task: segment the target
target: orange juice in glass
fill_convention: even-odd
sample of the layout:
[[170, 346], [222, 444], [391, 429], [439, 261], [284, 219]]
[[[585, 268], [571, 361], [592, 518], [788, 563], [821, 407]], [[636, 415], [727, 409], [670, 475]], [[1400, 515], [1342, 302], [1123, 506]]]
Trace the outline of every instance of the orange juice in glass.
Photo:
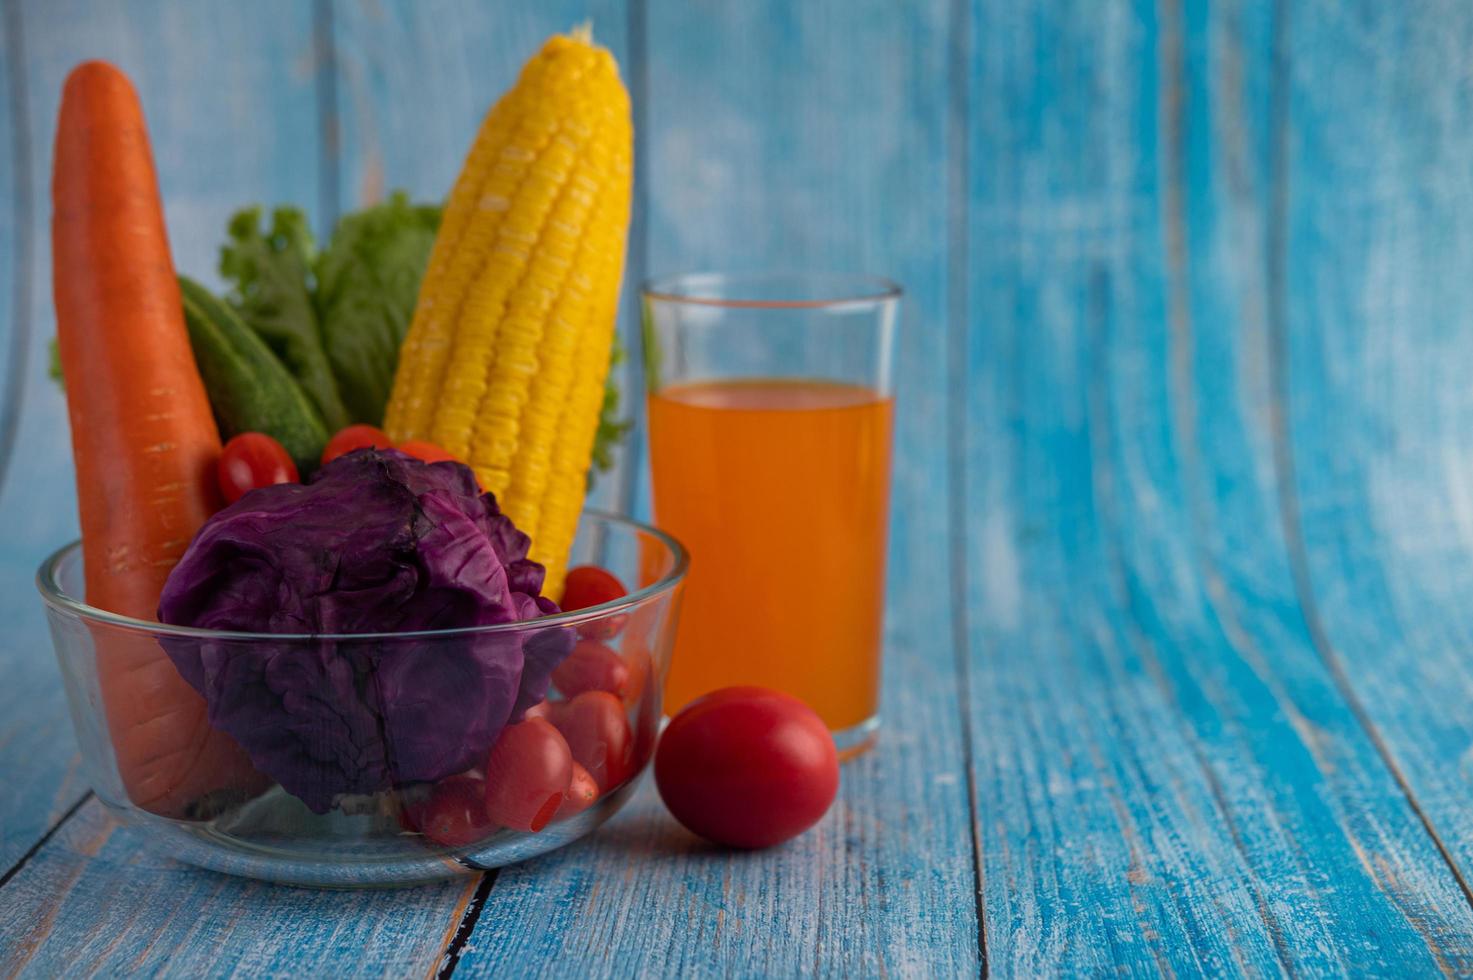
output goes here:
[[759, 276], [700, 275], [657, 281], [644, 289], [650, 446], [656, 522], [686, 544], [693, 556], [666, 694], [668, 713], [709, 691], [734, 684], [781, 689], [807, 702], [827, 723], [846, 757], [869, 747], [878, 730], [892, 419], [891, 360], [901, 291], [889, 281], [861, 277], [784, 274]]

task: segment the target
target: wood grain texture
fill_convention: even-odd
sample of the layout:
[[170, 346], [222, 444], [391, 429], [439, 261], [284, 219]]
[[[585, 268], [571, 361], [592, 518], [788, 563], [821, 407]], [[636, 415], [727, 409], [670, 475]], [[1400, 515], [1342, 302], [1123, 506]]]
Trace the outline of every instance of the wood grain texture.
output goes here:
[[947, 8], [944, 4], [658, 4], [648, 10], [650, 265], [658, 273], [707, 268], [808, 268], [873, 271], [899, 278], [909, 290], [899, 364], [895, 513], [881, 741], [874, 753], [845, 767], [839, 802], [815, 832], [775, 851], [737, 856], [704, 846], [675, 825], [648, 788], [616, 822], [584, 845], [500, 872], [456, 974], [491, 974], [517, 963], [550, 975], [967, 975], [980, 966], [968, 794], [959, 716], [945, 550], [947, 538], [945, 435]]
[[973, 704], [990, 964], [1000, 974], [1094, 973], [1463, 972], [1473, 967], [1473, 916], [1455, 880], [1318, 656], [1299, 610], [1278, 514], [1269, 421], [1263, 223], [1272, 197], [1267, 160], [1275, 27], [1271, 7], [1139, 4], [983, 8], [973, 33], [972, 305], [967, 497], [973, 503], [968, 552]]
[[[332, 5], [340, 195], [339, 210], [350, 210], [378, 200], [393, 189], [404, 188], [416, 199], [441, 201], [448, 195], [483, 118], [499, 96], [515, 82], [521, 68], [549, 36], [588, 22], [596, 42], [609, 48], [623, 68], [626, 85], [632, 85], [627, 10], [624, 0], [560, 0], [530, 4], [444, 0], [416, 3], [375, 0], [336, 0]], [[629, 248], [618, 331], [631, 351], [637, 343], [637, 286], [643, 275], [638, 247]], [[632, 465], [628, 451], [615, 454], [619, 469], [599, 477], [590, 505], [625, 510], [623, 466]], [[641, 385], [633, 357], [620, 368], [624, 408], [633, 411]]]
[[303, 975], [422, 976], [433, 973], [447, 939], [447, 924], [475, 886], [473, 879], [391, 893], [329, 891], [279, 887], [190, 868], [143, 846], [131, 831], [118, 827], [96, 800], [89, 802], [6, 887], [0, 909], [0, 973], [25, 977], [79, 976], [294, 977]]
[[1290, 3], [1285, 27], [1287, 128], [1282, 178], [1285, 187], [1278, 323], [1287, 442], [1306, 593], [1321, 630], [1322, 653], [1336, 670], [1466, 883], [1473, 871], [1473, 758], [1473, 618], [1465, 598], [1473, 584], [1473, 391], [1466, 368], [1473, 362], [1473, 276], [1473, 173], [1467, 165], [1473, 142], [1468, 120], [1473, 94], [1465, 53], [1473, 42], [1473, 11], [1463, 4], [1429, 2], [1416, 5]]

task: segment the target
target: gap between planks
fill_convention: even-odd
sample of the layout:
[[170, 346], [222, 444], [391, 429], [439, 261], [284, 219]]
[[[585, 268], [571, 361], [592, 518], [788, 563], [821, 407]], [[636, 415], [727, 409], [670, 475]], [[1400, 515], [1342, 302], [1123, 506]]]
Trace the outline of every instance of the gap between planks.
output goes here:
[[7, 885], [58, 831], [94, 796], [93, 792], [89, 789], [64, 812], [16, 862], [0, 876], [0, 889]]
[[465, 902], [455, 930], [436, 969], [431, 975], [438, 980], [448, 980], [454, 973], [498, 877], [498, 869], [488, 869], [483, 875]]
[[971, 688], [966, 546], [968, 513], [966, 487], [967, 406], [967, 348], [970, 301], [968, 267], [970, 240], [968, 193], [970, 174], [970, 130], [969, 73], [972, 46], [970, 0], [950, 0], [948, 15], [947, 75], [948, 95], [947, 137], [949, 141], [947, 171], [947, 321], [948, 369], [946, 427], [950, 597], [954, 667], [956, 671], [973, 872], [973, 901], [977, 932], [980, 977], [989, 976], [985, 917], [984, 884], [979, 803], [971, 712]]

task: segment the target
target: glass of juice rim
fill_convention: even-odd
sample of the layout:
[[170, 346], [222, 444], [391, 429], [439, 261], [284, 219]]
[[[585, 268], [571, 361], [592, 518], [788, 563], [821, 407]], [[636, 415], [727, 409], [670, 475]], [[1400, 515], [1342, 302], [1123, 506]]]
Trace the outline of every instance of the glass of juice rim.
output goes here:
[[746, 274], [705, 273], [652, 280], [642, 290], [647, 399], [655, 521], [688, 545], [692, 564], [665, 693], [670, 714], [701, 695], [727, 686], [752, 685], [782, 690], [808, 703], [829, 726], [845, 758], [872, 745], [878, 732], [893, 412], [893, 359], [902, 289], [889, 279], [862, 275], [785, 272]]

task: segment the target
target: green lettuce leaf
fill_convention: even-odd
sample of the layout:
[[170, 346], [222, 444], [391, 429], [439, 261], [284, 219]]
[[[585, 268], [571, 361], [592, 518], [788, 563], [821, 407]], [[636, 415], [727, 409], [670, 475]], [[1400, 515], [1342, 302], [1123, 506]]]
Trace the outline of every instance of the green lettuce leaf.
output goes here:
[[344, 404], [326, 352], [311, 293], [311, 276], [315, 255], [315, 243], [303, 211], [292, 207], [275, 208], [269, 229], [261, 228], [261, 208], [252, 206], [234, 214], [228, 226], [228, 242], [221, 248], [220, 273], [233, 287], [227, 299], [245, 321], [281, 359], [315, 405], [329, 432], [336, 432], [353, 421]]
[[[401, 190], [384, 202], [342, 217], [325, 248], [319, 253], [304, 214], [294, 206], [273, 209], [269, 227], [263, 227], [261, 207], [245, 208], [232, 217], [219, 266], [231, 289], [226, 299], [285, 365], [320, 414], [329, 434], [357, 421], [381, 425], [403, 339], [407, 331], [442, 213], [437, 205], [413, 204]], [[625, 359], [624, 349], [616, 337], [595, 443], [590, 478], [613, 469], [614, 451], [631, 426], [619, 417], [621, 399], [614, 368]]]
[[340, 397], [353, 421], [381, 425], [392, 385], [401, 344], [409, 324], [440, 220], [439, 206], [411, 204], [404, 192], [395, 192], [386, 202], [345, 216], [338, 224], [329, 243], [315, 263], [315, 307], [326, 354], [336, 380]]

